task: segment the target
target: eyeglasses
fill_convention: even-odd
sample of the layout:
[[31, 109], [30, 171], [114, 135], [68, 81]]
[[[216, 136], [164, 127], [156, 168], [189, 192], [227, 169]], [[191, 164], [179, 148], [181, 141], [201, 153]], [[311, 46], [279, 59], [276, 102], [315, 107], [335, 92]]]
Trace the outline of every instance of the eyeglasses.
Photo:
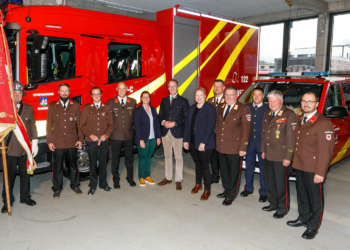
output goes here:
[[237, 95], [238, 94], [225, 94], [225, 97], [233, 97]]
[[311, 105], [312, 104], [318, 102], [316, 101], [308, 101], [302, 100], [301, 102], [302, 104], [306, 104], [306, 103]]

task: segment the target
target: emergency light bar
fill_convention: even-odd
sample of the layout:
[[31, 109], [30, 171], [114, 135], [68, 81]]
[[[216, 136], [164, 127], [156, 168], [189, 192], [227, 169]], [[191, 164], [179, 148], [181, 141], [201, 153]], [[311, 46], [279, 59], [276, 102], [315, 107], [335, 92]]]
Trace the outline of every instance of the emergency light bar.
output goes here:
[[317, 77], [328, 76], [331, 74], [327, 71], [325, 72], [283, 72], [269, 73], [269, 76], [277, 77], [290, 76], [312, 76]]

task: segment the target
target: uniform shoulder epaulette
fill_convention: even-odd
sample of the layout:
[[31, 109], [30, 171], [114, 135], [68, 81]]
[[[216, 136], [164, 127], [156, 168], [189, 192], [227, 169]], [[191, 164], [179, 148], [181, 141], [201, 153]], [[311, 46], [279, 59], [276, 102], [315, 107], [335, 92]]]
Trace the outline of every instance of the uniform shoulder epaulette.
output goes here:
[[115, 103], [118, 103], [119, 101], [118, 97], [115, 98]]
[[316, 121], [317, 117], [316, 116], [312, 116], [309, 121], [310, 123], [314, 123]]

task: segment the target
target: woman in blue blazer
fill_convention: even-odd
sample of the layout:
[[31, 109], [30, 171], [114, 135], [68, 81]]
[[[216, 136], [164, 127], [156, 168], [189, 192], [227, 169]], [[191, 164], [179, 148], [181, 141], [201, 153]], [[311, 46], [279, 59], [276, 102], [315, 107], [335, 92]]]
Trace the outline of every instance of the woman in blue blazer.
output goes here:
[[193, 194], [198, 193], [198, 190], [202, 190], [202, 179], [204, 179], [204, 191], [201, 197], [201, 200], [206, 200], [210, 197], [211, 183], [211, 174], [209, 166], [210, 157], [216, 146], [214, 129], [216, 121], [216, 111], [215, 107], [206, 102], [206, 91], [202, 88], [196, 88], [195, 95], [196, 104], [192, 105], [189, 109], [185, 124], [183, 144], [185, 149], [189, 150], [196, 166], [195, 168], [196, 178], [196, 185], [191, 191]]
[[161, 141], [161, 137], [160, 126], [158, 118], [156, 109], [150, 105], [150, 95], [148, 91], [143, 91], [141, 94], [141, 103], [140, 107], [135, 110], [134, 117], [135, 138], [134, 141], [138, 148], [139, 158], [138, 169], [138, 173], [140, 186], [145, 186], [145, 182], [152, 184], [156, 183], [151, 179], [150, 174], [151, 158], [155, 148], [155, 144], [160, 145]]

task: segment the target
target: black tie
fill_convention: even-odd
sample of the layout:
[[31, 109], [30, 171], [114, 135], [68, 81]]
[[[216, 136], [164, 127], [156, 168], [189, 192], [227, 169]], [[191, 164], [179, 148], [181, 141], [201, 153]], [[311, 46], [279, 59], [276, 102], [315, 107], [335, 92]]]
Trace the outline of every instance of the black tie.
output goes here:
[[64, 109], [66, 109], [66, 103], [64, 103]]
[[307, 117], [305, 115], [302, 122], [302, 124], [305, 124], [307, 121]]
[[216, 100], [216, 105], [219, 104], [219, 101], [217, 97]]
[[122, 98], [121, 103], [123, 109], [124, 107], [124, 100]]
[[99, 109], [98, 105], [96, 105], [97, 111]]
[[231, 106], [229, 105], [227, 105], [227, 107], [224, 117], [224, 121], [230, 111]]
[[272, 120], [275, 116], [275, 112], [272, 112]]

